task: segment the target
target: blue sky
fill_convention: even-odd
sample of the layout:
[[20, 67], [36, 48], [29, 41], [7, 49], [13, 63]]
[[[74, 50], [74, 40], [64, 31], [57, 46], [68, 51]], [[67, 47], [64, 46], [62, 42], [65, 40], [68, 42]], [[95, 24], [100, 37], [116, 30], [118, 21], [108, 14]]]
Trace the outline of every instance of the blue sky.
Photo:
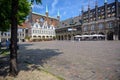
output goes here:
[[[48, 7], [49, 15], [53, 17], [56, 17], [57, 15], [58, 9], [60, 13], [60, 18], [61, 22], [63, 20], [65, 20], [72, 17], [78, 16], [80, 14], [82, 6], [84, 7], [84, 10], [87, 10], [89, 1], [90, 1], [90, 8], [94, 8], [95, 6], [95, 2], [96, 0], [47, 0], [42, 0], [42, 5], [40, 4], [36, 5], [35, 3], [33, 6], [33, 10], [32, 8], [33, 12], [41, 13], [39, 14], [45, 14], [46, 6], [47, 4]], [[104, 0], [98, 0], [96, 1], [98, 1], [98, 6], [100, 6], [104, 5]], [[107, 0], [109, 4], [110, 3], [116, 1], [114, 0]]]

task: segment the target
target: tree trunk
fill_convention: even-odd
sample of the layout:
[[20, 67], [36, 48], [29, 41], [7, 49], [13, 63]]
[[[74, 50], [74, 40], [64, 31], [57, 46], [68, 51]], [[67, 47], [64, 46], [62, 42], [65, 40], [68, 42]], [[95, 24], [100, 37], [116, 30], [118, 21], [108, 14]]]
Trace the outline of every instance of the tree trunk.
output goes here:
[[18, 73], [17, 60], [17, 28], [18, 30], [17, 24], [18, 26], [17, 17], [18, 5], [18, 1], [20, 0], [12, 0], [11, 6], [12, 4], [12, 8], [11, 12], [12, 10], [11, 15], [11, 39], [10, 52], [10, 76], [16, 76]]

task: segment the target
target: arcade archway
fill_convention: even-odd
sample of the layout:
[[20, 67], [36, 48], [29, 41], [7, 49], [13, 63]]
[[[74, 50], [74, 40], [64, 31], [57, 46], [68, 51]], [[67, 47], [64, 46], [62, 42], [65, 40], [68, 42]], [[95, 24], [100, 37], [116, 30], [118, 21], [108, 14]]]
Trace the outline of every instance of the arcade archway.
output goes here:
[[113, 32], [111, 31], [110, 30], [107, 34], [107, 40], [113, 40]]

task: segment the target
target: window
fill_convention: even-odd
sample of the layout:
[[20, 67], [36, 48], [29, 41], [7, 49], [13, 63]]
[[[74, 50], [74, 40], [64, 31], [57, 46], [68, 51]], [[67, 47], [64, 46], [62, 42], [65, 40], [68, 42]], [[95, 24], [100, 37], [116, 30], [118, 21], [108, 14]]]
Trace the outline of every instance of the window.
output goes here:
[[95, 30], [95, 26], [93, 24], [91, 27], [91, 30]]
[[88, 27], [86, 25], [84, 28], [84, 31], [87, 31], [88, 29]]
[[114, 4], [112, 7], [113, 8], [115, 8]]
[[36, 24], [36, 28], [38, 28], [38, 24]]
[[18, 29], [18, 32], [22, 32], [24, 30], [22, 29]]
[[104, 11], [104, 9], [101, 10]]
[[8, 34], [4, 33], [5, 36], [8, 36], [6, 35]]
[[110, 13], [109, 15], [108, 13], [108, 17], [111, 17]]
[[111, 22], [108, 23], [109, 28], [113, 28], [113, 23]]
[[99, 8], [98, 12], [100, 13], [101, 12]]
[[112, 16], [115, 16], [115, 13], [112, 13]]
[[10, 36], [10, 33], [8, 33], [8, 36]]
[[104, 27], [104, 25], [103, 24], [99, 24], [98, 28], [99, 26], [99, 29], [103, 29]]
[[116, 11], [114, 10], [116, 9], [112, 9], [112, 12]]
[[44, 22], [44, 18], [40, 18], [40, 21], [43, 22]]

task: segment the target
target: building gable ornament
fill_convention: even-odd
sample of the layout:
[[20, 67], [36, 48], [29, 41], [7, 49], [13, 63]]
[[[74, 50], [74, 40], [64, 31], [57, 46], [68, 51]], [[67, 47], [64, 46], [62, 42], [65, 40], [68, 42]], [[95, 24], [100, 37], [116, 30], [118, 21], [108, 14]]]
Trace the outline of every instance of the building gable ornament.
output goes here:
[[42, 28], [43, 28], [47, 29], [48, 27], [47, 21], [46, 20], [43, 24]]
[[50, 28], [51, 29], [55, 30], [55, 29], [54, 25], [51, 25]]
[[33, 24], [33, 28], [41, 28], [40, 24], [37, 22]]

